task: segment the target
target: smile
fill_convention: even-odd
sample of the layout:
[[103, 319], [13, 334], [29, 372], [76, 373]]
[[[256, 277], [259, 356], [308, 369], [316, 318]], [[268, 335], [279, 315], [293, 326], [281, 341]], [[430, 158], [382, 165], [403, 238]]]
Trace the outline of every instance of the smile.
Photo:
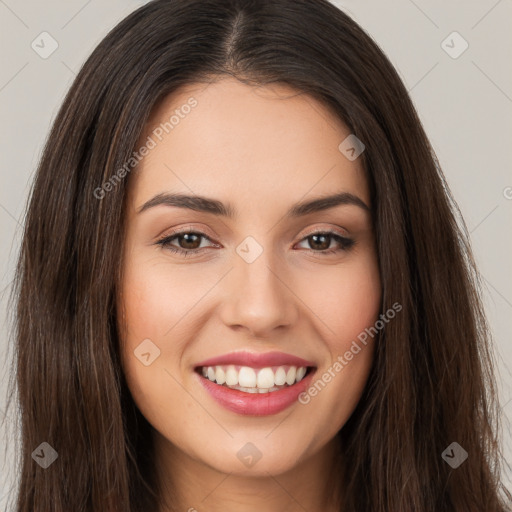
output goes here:
[[279, 352], [258, 353], [242, 351], [212, 358], [201, 362], [194, 367], [194, 371], [202, 387], [213, 400], [227, 410], [243, 415], [262, 416], [276, 414], [299, 402], [297, 397], [310, 386], [317, 367], [314, 363], [296, 356]]
[[312, 368], [303, 366], [298, 367], [294, 366], [278, 366], [259, 368], [254, 368], [246, 366], [232, 365], [220, 365], [216, 366], [204, 366], [199, 369], [203, 377], [222, 386], [247, 393], [266, 393], [275, 392], [300, 382]]

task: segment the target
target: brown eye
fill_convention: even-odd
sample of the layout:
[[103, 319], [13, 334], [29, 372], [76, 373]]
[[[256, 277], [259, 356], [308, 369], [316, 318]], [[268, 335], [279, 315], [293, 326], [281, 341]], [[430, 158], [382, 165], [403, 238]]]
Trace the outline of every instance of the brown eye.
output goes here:
[[[342, 236], [334, 232], [315, 232], [317, 233], [312, 233], [305, 237], [301, 243], [306, 241], [311, 252], [315, 252], [321, 254], [331, 254], [336, 252], [349, 250], [355, 243], [355, 240]], [[336, 242], [337, 247], [332, 248], [331, 246], [333, 241]]]
[[[176, 233], [169, 235], [156, 242], [157, 245], [159, 245], [172, 252], [183, 254], [185, 256], [190, 253], [200, 252], [205, 247], [201, 247], [201, 241], [204, 239], [211, 241], [205, 234], [199, 232], [185, 231], [184, 232]], [[177, 245], [171, 242], [177, 240]]]
[[[323, 255], [327, 255], [348, 250], [355, 244], [355, 240], [344, 237], [334, 232], [316, 232], [304, 237], [301, 243], [307, 242], [309, 247], [305, 247], [311, 252], [314, 252]], [[169, 235], [155, 243], [170, 251], [185, 256], [199, 252], [208, 246], [201, 247], [201, 243], [203, 239], [207, 240], [211, 242], [210, 238], [203, 233], [191, 231], [186, 231]], [[335, 246], [331, 247], [334, 240]]]
[[308, 238], [311, 249], [325, 250], [329, 248], [331, 244], [332, 237], [330, 235], [322, 234], [316, 234], [308, 236]]
[[193, 250], [199, 248], [201, 243], [201, 235], [196, 233], [184, 233], [175, 237], [179, 242], [181, 239], [182, 243], [179, 243], [180, 248]]

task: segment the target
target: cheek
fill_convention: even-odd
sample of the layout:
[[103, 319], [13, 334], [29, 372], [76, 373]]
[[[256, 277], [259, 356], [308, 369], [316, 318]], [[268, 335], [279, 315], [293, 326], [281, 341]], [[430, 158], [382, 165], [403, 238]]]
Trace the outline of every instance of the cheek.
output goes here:
[[[302, 402], [314, 408], [316, 418], [325, 418], [329, 423], [331, 436], [346, 422], [357, 405], [366, 384], [373, 359], [374, 347], [373, 338], [367, 334], [367, 329], [374, 326], [379, 317], [381, 297], [381, 283], [376, 258], [369, 254], [367, 258], [359, 258], [356, 264], [340, 268], [339, 272], [327, 271], [325, 276], [317, 275], [315, 291], [309, 294], [308, 306], [316, 313], [321, 320], [317, 325], [321, 326], [321, 334], [330, 356], [324, 367], [318, 369], [315, 377]], [[317, 428], [316, 420], [311, 418], [311, 429]]]
[[174, 338], [174, 334], [180, 328], [179, 323], [189, 313], [191, 309], [201, 298], [209, 281], [203, 283], [201, 276], [196, 274], [192, 282], [189, 273], [174, 270], [170, 271], [169, 266], [160, 261], [152, 260], [135, 260], [126, 271], [123, 286], [123, 301], [126, 317], [130, 332], [128, 333], [130, 338], [152, 338], [160, 340]]
[[166, 370], [175, 374], [172, 362], [179, 361], [180, 348], [179, 337], [172, 343], [166, 343], [162, 341], [173, 336], [173, 326], [184, 313], [180, 310], [184, 308], [183, 294], [187, 291], [180, 284], [172, 283], [166, 274], [164, 266], [134, 258], [125, 268], [120, 304], [123, 314], [123, 323], [120, 327], [121, 355], [124, 372], [133, 397], [142, 412], [151, 404], [159, 408], [158, 401], [163, 389], [169, 388], [171, 379]]
[[342, 267], [337, 271], [327, 268], [313, 280], [309, 280], [307, 304], [321, 320], [325, 328], [322, 337], [327, 343], [333, 356], [345, 352], [352, 341], [368, 327], [374, 324], [378, 317], [382, 295], [380, 277], [376, 258], [371, 253], [364, 258], [358, 258], [353, 264]]
[[[133, 264], [126, 266], [123, 283], [121, 305], [124, 312], [124, 325], [120, 328], [121, 342], [121, 355], [124, 374], [134, 402], [143, 415], [155, 429], [161, 431], [163, 427], [172, 429], [180, 424], [184, 411], [192, 411], [194, 405], [189, 395], [182, 392], [181, 386], [176, 382], [179, 377], [179, 365], [183, 349], [185, 336], [179, 331], [181, 326], [179, 321], [191, 307], [185, 297], [187, 293], [186, 283], [180, 281], [179, 274], [175, 272], [171, 279], [165, 265], [133, 259]], [[194, 421], [202, 422], [198, 414]], [[151, 354], [146, 358], [142, 355], [147, 353]], [[171, 400], [173, 406], [169, 407]], [[139, 349], [144, 346], [144, 350]]]

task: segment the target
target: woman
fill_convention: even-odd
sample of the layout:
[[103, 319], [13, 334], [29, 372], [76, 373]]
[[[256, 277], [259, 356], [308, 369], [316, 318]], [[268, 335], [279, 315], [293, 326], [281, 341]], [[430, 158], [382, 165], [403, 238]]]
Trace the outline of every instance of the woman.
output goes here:
[[325, 0], [154, 0], [127, 17], [97, 47], [75, 80], [54, 123], [34, 182], [17, 274], [17, 376], [22, 422], [22, 466], [17, 511], [306, 510], [400, 512], [508, 510], [499, 479], [498, 411], [490, 345], [477, 285], [478, 280], [466, 234], [457, 224], [456, 209], [438, 163], [402, 82], [378, 46], [346, 15]]

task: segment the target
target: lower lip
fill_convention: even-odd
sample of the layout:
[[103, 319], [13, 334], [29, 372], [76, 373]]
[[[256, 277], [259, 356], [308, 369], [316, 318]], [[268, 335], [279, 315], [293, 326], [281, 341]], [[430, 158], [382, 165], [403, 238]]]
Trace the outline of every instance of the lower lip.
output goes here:
[[276, 414], [291, 406], [298, 398], [298, 396], [308, 388], [316, 370], [310, 370], [310, 372], [299, 382], [280, 390], [266, 393], [247, 393], [242, 391], [231, 389], [225, 386], [217, 384], [198, 374], [201, 383], [204, 387], [219, 404], [229, 410], [242, 415], [246, 415], [263, 416]]

